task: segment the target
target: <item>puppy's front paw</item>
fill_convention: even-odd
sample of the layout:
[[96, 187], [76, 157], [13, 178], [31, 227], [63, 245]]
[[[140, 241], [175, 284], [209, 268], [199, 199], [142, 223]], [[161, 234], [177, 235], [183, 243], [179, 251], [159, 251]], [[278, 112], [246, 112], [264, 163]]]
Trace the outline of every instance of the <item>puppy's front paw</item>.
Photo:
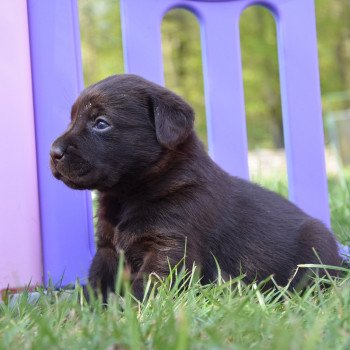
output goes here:
[[114, 292], [115, 286], [115, 281], [117, 269], [118, 261], [118, 255], [116, 251], [111, 248], [99, 248], [96, 253], [89, 271], [89, 282], [94, 292], [98, 293], [102, 293], [103, 302], [106, 303], [110, 292]]

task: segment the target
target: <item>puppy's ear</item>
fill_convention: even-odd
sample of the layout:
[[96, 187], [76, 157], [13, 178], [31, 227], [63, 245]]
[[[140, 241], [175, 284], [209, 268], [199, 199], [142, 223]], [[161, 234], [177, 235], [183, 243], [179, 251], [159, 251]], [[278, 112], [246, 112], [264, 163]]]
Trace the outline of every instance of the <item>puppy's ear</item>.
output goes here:
[[194, 119], [194, 111], [187, 103], [178, 96], [171, 92], [164, 89], [161, 94], [152, 98], [155, 129], [158, 142], [163, 146], [169, 149], [175, 149], [177, 145], [178, 145], [185, 141], [193, 129]]

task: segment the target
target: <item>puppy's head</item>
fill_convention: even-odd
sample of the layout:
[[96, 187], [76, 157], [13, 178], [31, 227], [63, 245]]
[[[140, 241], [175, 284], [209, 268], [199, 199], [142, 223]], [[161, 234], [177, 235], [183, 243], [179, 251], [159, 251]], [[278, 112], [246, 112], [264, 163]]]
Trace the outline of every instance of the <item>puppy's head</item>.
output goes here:
[[72, 188], [81, 189], [96, 189], [103, 190], [114, 187], [124, 177], [132, 177], [142, 172], [158, 162], [165, 152], [174, 150], [187, 139], [193, 129], [194, 116], [192, 108], [178, 96], [168, 90], [139, 77], [132, 75], [116, 75], [108, 78], [84, 90], [73, 105], [71, 113], [71, 122], [64, 134], [53, 142], [50, 153], [51, 158], [50, 165], [54, 176]]

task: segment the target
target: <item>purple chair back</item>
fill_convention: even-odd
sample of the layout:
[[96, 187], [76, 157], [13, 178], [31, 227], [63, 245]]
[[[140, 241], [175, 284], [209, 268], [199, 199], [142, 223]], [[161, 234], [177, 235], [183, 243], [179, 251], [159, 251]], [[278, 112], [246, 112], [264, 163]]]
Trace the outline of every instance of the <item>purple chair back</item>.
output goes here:
[[247, 140], [241, 60], [239, 27], [240, 15], [248, 6], [261, 5], [269, 9], [275, 17], [277, 27], [285, 146], [287, 157], [289, 192], [290, 199], [312, 216], [316, 217], [328, 225], [330, 224], [327, 183], [324, 154], [324, 142], [318, 64], [314, 0], [161, 0], [121, 0], [124, 52], [127, 72], [137, 74], [160, 84], [164, 84], [161, 45], [161, 23], [164, 16], [169, 10], [176, 8], [184, 8], [194, 13], [200, 23], [204, 72], [209, 151], [214, 160], [232, 175], [248, 178]]
[[[202, 34], [206, 108], [208, 117], [209, 151], [214, 160], [232, 175], [248, 178], [247, 143], [239, 32], [239, 21], [242, 11], [249, 6], [258, 4], [267, 7], [274, 15], [277, 25], [285, 142], [287, 155], [289, 190], [290, 198], [307, 212], [329, 225], [328, 196], [324, 157], [324, 147], [318, 66], [314, 5], [313, 0], [245, 0], [209, 1], [201, 0], [121, 0], [124, 52], [127, 72], [138, 74], [159, 84], [164, 84], [161, 45], [161, 24], [163, 16], [171, 9], [181, 7], [193, 12], [199, 20]], [[26, 43], [26, 8], [21, 1], [9, 2], [11, 11], [20, 13], [21, 27], [17, 26], [13, 16], [5, 16], [6, 9], [0, 13], [0, 17], [12, 24], [7, 26], [18, 44], [11, 47], [18, 60], [11, 65], [10, 57], [5, 55], [2, 60], [14, 71], [17, 66], [25, 84], [19, 84], [17, 91], [25, 97], [23, 106], [16, 106], [27, 119], [23, 122], [17, 116], [13, 123], [24, 125], [25, 139], [17, 144], [18, 152], [33, 160], [34, 153], [34, 132], [30, 101], [33, 94], [37, 167], [37, 173], [34, 160], [28, 167], [28, 181], [34, 182], [37, 175], [40, 207], [40, 228], [41, 232], [45, 282], [51, 277], [54, 283], [61, 281], [63, 285], [74, 282], [77, 277], [85, 277], [94, 251], [94, 243], [90, 193], [71, 190], [52, 177], [48, 164], [50, 144], [66, 127], [69, 121], [70, 107], [82, 88], [82, 79], [79, 32], [76, 0], [27, 0], [31, 58]], [[24, 192], [14, 196], [7, 203], [11, 204], [9, 219], [5, 223], [5, 231], [26, 245], [33, 241], [33, 248], [23, 253], [23, 249], [10, 256], [12, 243], [7, 240], [2, 250], [10, 249], [4, 261], [21, 261], [16, 266], [22, 269], [18, 280], [21, 284], [32, 276], [35, 283], [39, 282], [41, 273], [40, 258], [37, 253], [40, 246], [36, 186], [26, 185]], [[15, 225], [14, 219], [24, 197], [28, 199], [24, 217], [23, 225]], [[5, 103], [5, 110], [11, 106], [16, 87], [12, 84], [8, 91], [9, 99]], [[27, 236], [23, 235], [25, 223], [35, 221]], [[13, 160], [4, 153], [5, 162]], [[11, 192], [11, 188], [4, 188], [4, 194]], [[7, 178], [11, 178], [10, 172], [6, 172]], [[23, 259], [16, 259], [21, 254]]]
[[28, 12], [30, 36], [31, 58], [37, 152], [38, 176], [44, 272], [44, 280], [46, 285], [50, 277], [54, 284], [60, 283], [64, 285], [75, 282], [78, 276], [85, 277], [94, 252], [94, 238], [93, 233], [90, 192], [73, 191], [62, 183], [53, 178], [49, 166], [49, 152], [51, 144], [57, 136], [65, 130], [70, 120], [70, 108], [76, 98], [83, 87], [78, 16], [76, 0], [28, 0]]

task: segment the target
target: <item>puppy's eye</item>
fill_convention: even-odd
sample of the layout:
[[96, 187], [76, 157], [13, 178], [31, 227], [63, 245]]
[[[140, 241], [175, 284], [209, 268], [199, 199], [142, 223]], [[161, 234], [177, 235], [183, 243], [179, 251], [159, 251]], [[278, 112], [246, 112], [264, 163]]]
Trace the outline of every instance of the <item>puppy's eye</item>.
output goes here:
[[100, 130], [104, 130], [109, 128], [110, 126], [110, 125], [105, 119], [101, 118], [97, 118], [93, 127], [95, 128], [93, 129]]

